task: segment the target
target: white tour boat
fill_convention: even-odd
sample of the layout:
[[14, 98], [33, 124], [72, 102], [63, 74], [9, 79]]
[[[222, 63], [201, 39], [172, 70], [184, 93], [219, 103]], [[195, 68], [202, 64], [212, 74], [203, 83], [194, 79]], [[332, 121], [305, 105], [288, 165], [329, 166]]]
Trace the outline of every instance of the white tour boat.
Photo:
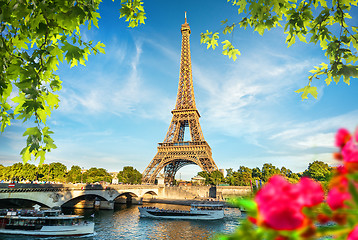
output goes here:
[[94, 222], [88, 222], [83, 220], [83, 216], [75, 215], [62, 215], [60, 210], [45, 210], [41, 211], [31, 210], [20, 210], [16, 211], [4, 210], [0, 210], [0, 234], [17, 235], [40, 236], [52, 237], [59, 236], [81, 236], [95, 233], [94, 232]]
[[180, 210], [175, 210], [161, 209], [154, 207], [138, 207], [140, 213], [140, 217], [160, 218], [163, 219], [178, 219], [201, 220], [216, 220], [224, 218], [224, 211], [223, 204], [215, 204], [211, 203], [209, 204], [191, 204], [190, 211]]

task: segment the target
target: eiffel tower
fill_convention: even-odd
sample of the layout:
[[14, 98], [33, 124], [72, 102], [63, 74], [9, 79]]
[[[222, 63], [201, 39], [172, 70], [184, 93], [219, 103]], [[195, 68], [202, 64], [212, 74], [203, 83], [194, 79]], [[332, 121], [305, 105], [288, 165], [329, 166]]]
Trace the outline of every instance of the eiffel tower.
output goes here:
[[[142, 183], [146, 183], [153, 184], [160, 171], [164, 168], [165, 183], [169, 183], [174, 181], [174, 177], [178, 170], [184, 166], [191, 164], [196, 164], [204, 171], [211, 172], [218, 169], [212, 158], [212, 154], [210, 146], [205, 140], [199, 122], [200, 115], [196, 107], [194, 93], [192, 74], [190, 48], [190, 43], [189, 39], [191, 31], [185, 14], [185, 23], [181, 25], [182, 42], [181, 51], [180, 73], [177, 97], [175, 109], [172, 112], [173, 116], [167, 133], [163, 143], [159, 143], [157, 153], [143, 173], [142, 178]], [[184, 133], [187, 126], [190, 131], [191, 141], [184, 141]]]

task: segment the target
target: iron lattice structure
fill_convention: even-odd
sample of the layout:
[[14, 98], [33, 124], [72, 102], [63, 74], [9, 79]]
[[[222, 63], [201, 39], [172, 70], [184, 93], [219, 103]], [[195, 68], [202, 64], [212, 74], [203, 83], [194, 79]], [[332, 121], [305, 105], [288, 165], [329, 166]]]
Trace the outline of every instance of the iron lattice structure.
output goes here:
[[[160, 171], [164, 168], [165, 182], [173, 182], [175, 175], [179, 169], [186, 165], [192, 164], [196, 164], [204, 171], [212, 172], [218, 169], [212, 158], [212, 154], [210, 146], [205, 140], [199, 122], [200, 115], [196, 107], [194, 93], [191, 64], [190, 43], [190, 28], [185, 16], [185, 22], [181, 27], [182, 38], [181, 55], [180, 72], [177, 99], [175, 108], [172, 112], [173, 116], [167, 133], [163, 143], [158, 143], [158, 152], [143, 173], [142, 183], [146, 183], [153, 184]], [[184, 141], [184, 134], [187, 127], [190, 131], [191, 141]]]

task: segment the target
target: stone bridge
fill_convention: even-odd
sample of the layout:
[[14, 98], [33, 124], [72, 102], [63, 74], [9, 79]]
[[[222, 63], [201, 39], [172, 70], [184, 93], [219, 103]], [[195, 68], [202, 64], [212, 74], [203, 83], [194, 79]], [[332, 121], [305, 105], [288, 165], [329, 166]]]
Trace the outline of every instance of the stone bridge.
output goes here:
[[193, 186], [171, 187], [152, 185], [109, 185], [103, 186], [99, 184], [15, 184], [15, 186], [5, 183], [0, 183], [0, 201], [19, 201], [24, 200], [34, 202], [47, 207], [66, 207], [93, 208], [95, 205], [101, 209], [113, 209], [116, 202], [121, 203], [130, 202], [135, 204], [149, 198], [189, 200], [192, 199], [203, 199], [211, 197], [224, 199], [229, 196], [241, 196], [250, 193], [250, 187], [225, 186], [210, 187], [212, 186]]
[[54, 207], [69, 206], [73, 206], [84, 200], [93, 204], [94, 200], [100, 201], [101, 208], [112, 208], [115, 201], [123, 201], [123, 197], [127, 203], [128, 201], [135, 203], [142, 200], [146, 195], [149, 197], [153, 197], [158, 195], [158, 185], [115, 185], [103, 186], [99, 184], [81, 184], [77, 185], [71, 184], [17, 184], [13, 187], [8, 187], [12, 185], [2, 183], [0, 186], [0, 200], [20, 200], [18, 199], [32, 201], [44, 206], [52, 208]]

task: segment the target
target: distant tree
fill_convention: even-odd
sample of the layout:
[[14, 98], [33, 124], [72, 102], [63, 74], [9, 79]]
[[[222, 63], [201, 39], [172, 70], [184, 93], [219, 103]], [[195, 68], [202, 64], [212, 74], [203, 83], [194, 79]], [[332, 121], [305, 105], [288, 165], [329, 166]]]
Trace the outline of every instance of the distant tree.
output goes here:
[[65, 182], [66, 178], [67, 171], [67, 167], [61, 163], [57, 162], [55, 163], [51, 163], [50, 166], [50, 181], [61, 182]]
[[264, 180], [262, 181], [267, 182], [270, 177], [274, 175], [279, 174], [281, 173], [280, 169], [279, 169], [271, 164], [272, 163], [265, 163], [262, 168], [262, 176], [261, 180]]
[[226, 183], [230, 185], [231, 186], [235, 185], [235, 178], [233, 174], [234, 174], [234, 172], [232, 168], [228, 168], [230, 169], [226, 169], [227, 174], [224, 180], [225, 182]]
[[223, 182], [224, 181], [224, 177], [222, 173], [223, 172], [221, 172], [217, 170], [210, 173], [210, 178], [211, 184], [217, 185]]
[[16, 163], [11, 166], [10, 167], [8, 174], [8, 179], [11, 180], [16, 181], [20, 181], [24, 178], [22, 178], [23, 165], [22, 163]]
[[50, 168], [49, 164], [40, 164], [37, 168], [37, 180], [40, 181], [50, 181]]
[[292, 173], [288, 179], [289, 182], [291, 183], [295, 183], [299, 182], [300, 178], [300, 176], [298, 174], [294, 173]]
[[255, 167], [257, 168], [253, 168], [252, 171], [252, 178], [259, 179], [263, 178], [262, 177], [262, 173], [260, 169], [261, 168]]
[[287, 167], [282, 166], [280, 171], [281, 175], [285, 176], [289, 178], [291, 177], [292, 171], [291, 170], [286, 168]]
[[75, 183], [79, 183], [81, 182], [82, 170], [79, 166], [75, 165], [71, 167], [70, 171], [68, 171], [67, 176], [66, 178], [67, 182]]
[[4, 178], [3, 176], [5, 167], [1, 164], [0, 165], [0, 181], [5, 179]]
[[112, 181], [112, 177], [111, 176], [105, 169], [101, 168], [97, 168], [93, 167], [94, 168], [91, 168], [87, 171], [86, 171], [84, 175], [86, 176], [86, 181], [89, 183], [94, 183], [103, 181], [107, 182], [111, 182]]
[[237, 172], [234, 173], [235, 185], [240, 186], [250, 186], [250, 181], [252, 181], [252, 169], [248, 168], [249, 167], [240, 166], [240, 167]]
[[303, 176], [307, 176], [314, 179], [318, 181], [328, 181], [330, 178], [332, 174], [332, 169], [325, 163], [321, 161], [317, 161], [317, 160], [309, 164], [308, 169], [304, 171]]
[[26, 162], [23, 166], [21, 173], [21, 178], [24, 180], [32, 181], [36, 180], [36, 176], [37, 168], [35, 165], [27, 163]]
[[130, 166], [125, 166], [122, 171], [120, 171], [117, 175], [118, 181], [121, 182], [131, 184], [140, 184], [141, 182], [142, 174], [137, 170]]
[[206, 185], [211, 184], [212, 184], [211, 181], [210, 177], [210, 173], [209, 173], [206, 171], [201, 171], [203, 172], [199, 172], [198, 175], [204, 178], [205, 178], [205, 183]]
[[205, 184], [210, 185], [217, 185], [221, 183], [225, 182], [225, 180], [223, 174], [219, 171], [217, 170], [210, 173], [206, 171], [199, 172], [198, 175], [206, 179], [205, 182]]

